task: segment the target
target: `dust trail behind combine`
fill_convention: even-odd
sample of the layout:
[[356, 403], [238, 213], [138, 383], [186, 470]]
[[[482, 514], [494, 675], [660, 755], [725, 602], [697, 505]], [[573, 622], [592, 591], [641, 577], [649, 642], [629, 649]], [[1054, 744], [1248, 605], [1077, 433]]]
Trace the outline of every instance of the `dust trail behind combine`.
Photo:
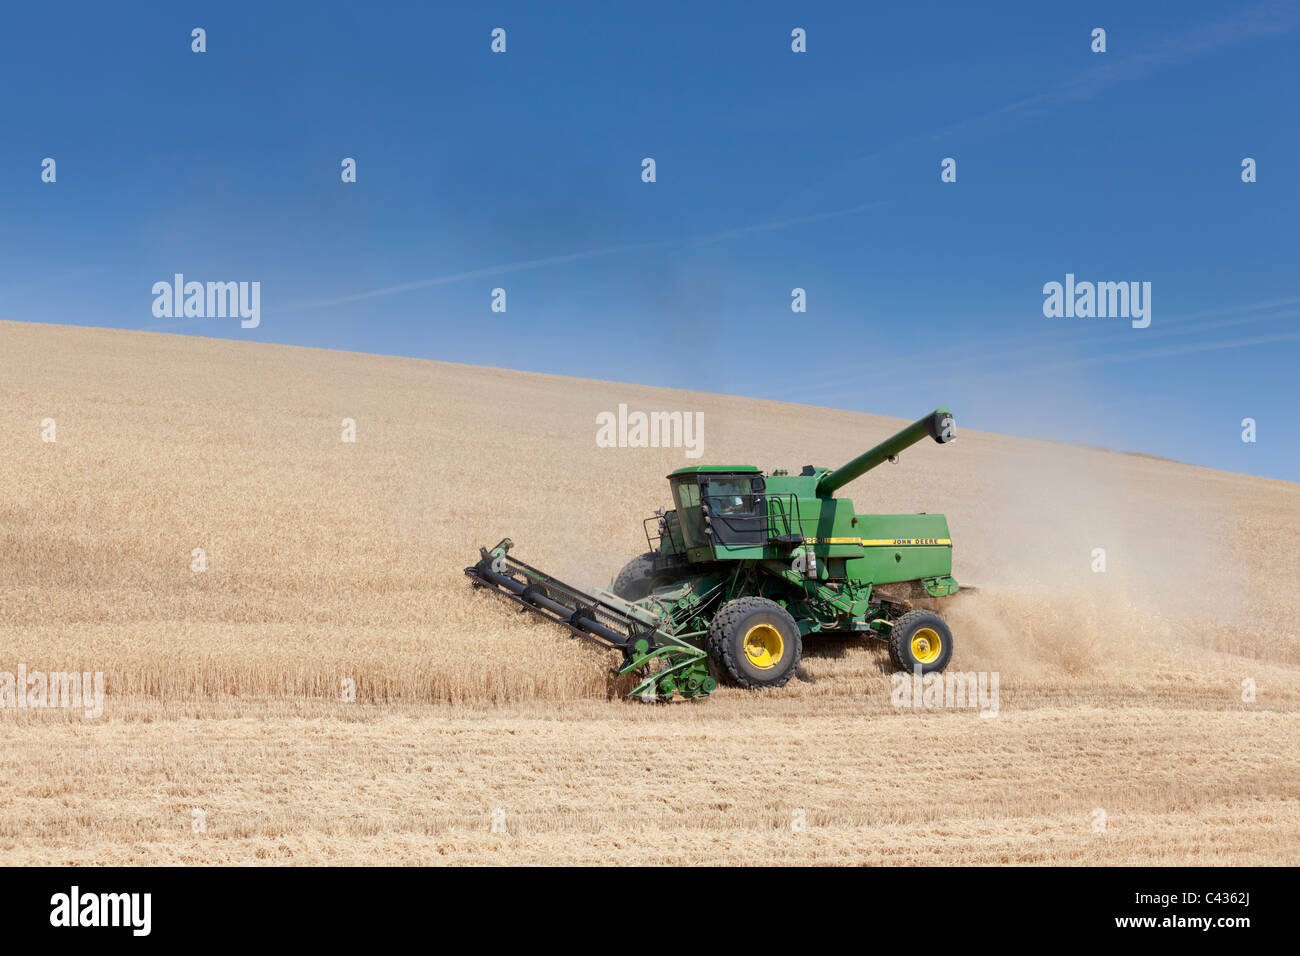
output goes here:
[[[1150, 668], [1184, 652], [1217, 651], [1276, 662], [1300, 663], [1300, 646], [1293, 623], [1300, 604], [1292, 590], [1269, 586], [1274, 572], [1297, 569], [1297, 551], [1288, 545], [1287, 514], [1300, 519], [1300, 497], [1294, 486], [1211, 471], [1141, 456], [1057, 446], [1045, 454], [1024, 446], [986, 458], [977, 473], [981, 505], [963, 542], [974, 551], [972, 573], [984, 586], [977, 603], [953, 608], [953, 616], [976, 659], [1005, 668], [1102, 675], [1119, 670]], [[978, 435], [976, 443], [1009, 441]]]

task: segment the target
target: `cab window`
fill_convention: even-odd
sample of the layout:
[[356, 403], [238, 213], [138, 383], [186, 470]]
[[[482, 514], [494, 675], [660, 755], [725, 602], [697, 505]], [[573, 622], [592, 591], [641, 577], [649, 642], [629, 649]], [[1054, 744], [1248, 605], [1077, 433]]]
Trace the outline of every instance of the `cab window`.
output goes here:
[[711, 513], [721, 515], [749, 515], [754, 512], [754, 497], [751, 479], [747, 477], [742, 479], [738, 478], [719, 478], [709, 480], [707, 487], [707, 500]]

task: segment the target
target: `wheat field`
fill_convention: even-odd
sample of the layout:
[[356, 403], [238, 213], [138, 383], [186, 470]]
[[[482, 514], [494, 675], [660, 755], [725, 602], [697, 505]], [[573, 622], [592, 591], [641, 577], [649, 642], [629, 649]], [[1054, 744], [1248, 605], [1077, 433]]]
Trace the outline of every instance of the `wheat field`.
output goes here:
[[[1300, 573], [1300, 486], [1135, 455], [964, 430], [952, 446], [921, 445], [845, 489], [863, 512], [945, 511], [955, 544], [955, 576], [982, 589], [944, 605], [957, 639], [953, 668], [1000, 674], [999, 711], [895, 709], [884, 649], [848, 639], [807, 640], [800, 674], [784, 689], [756, 694], [723, 687], [708, 701], [653, 706], [625, 699], [609, 668], [615, 658], [468, 586], [462, 568], [507, 534], [520, 557], [581, 586], [604, 586], [645, 544], [640, 521], [667, 498], [666, 472], [688, 463], [681, 449], [597, 448], [596, 414], [618, 408], [704, 413], [704, 460], [773, 467], [840, 464], [904, 423], [875, 416], [765, 401], [388, 357], [124, 331], [0, 322], [0, 670], [103, 672], [104, 713], [0, 707], [0, 863], [521, 863], [1282, 864], [1300, 857], [1300, 600], [1291, 584]], [[1106, 549], [1106, 573], [1092, 571], [1094, 548]], [[355, 442], [342, 441], [345, 418], [355, 422]]]

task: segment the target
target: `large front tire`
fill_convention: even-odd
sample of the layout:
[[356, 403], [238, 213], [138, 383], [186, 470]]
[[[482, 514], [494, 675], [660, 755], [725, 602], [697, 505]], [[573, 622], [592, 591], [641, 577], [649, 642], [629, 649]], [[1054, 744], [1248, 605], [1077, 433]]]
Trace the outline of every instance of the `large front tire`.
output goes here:
[[802, 650], [800, 631], [792, 616], [779, 604], [765, 598], [746, 597], [725, 604], [710, 624], [706, 641], [706, 651], [719, 670], [732, 682], [746, 688], [780, 687], [787, 683], [797, 670]]
[[633, 559], [626, 564], [614, 580], [611, 590], [615, 595], [628, 601], [639, 601], [647, 596], [656, 584], [655, 571], [655, 552], [648, 552]]
[[954, 646], [951, 630], [939, 614], [926, 610], [913, 610], [895, 620], [889, 639], [890, 658], [897, 668], [914, 674], [919, 668], [921, 673], [942, 672], [950, 661]]

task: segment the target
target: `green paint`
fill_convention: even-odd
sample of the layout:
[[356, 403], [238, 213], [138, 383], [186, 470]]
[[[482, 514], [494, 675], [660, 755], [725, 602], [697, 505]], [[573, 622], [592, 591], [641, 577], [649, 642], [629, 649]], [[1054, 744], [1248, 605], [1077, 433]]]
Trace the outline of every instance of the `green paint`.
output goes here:
[[[645, 599], [629, 603], [604, 592], [590, 597], [609, 606], [648, 636], [628, 643], [622, 672], [641, 676], [633, 696], [704, 698], [715, 688], [704, 646], [710, 620], [725, 603], [743, 597], [765, 597], [788, 610], [804, 636], [826, 633], [859, 633], [885, 640], [905, 607], [874, 592], [878, 586], [914, 582], [926, 595], [936, 598], [956, 593], [960, 587], [952, 576], [952, 548], [947, 520], [942, 514], [859, 514], [851, 500], [834, 493], [929, 436], [941, 445], [955, 437], [950, 410], [941, 407], [837, 469], [807, 467], [797, 476], [780, 469], [767, 475], [754, 466], [690, 466], [668, 475], [673, 508], [658, 515], [658, 536], [654, 546], [657, 585]], [[522, 573], [567, 607], [580, 608], [584, 595], [531, 568]]]

